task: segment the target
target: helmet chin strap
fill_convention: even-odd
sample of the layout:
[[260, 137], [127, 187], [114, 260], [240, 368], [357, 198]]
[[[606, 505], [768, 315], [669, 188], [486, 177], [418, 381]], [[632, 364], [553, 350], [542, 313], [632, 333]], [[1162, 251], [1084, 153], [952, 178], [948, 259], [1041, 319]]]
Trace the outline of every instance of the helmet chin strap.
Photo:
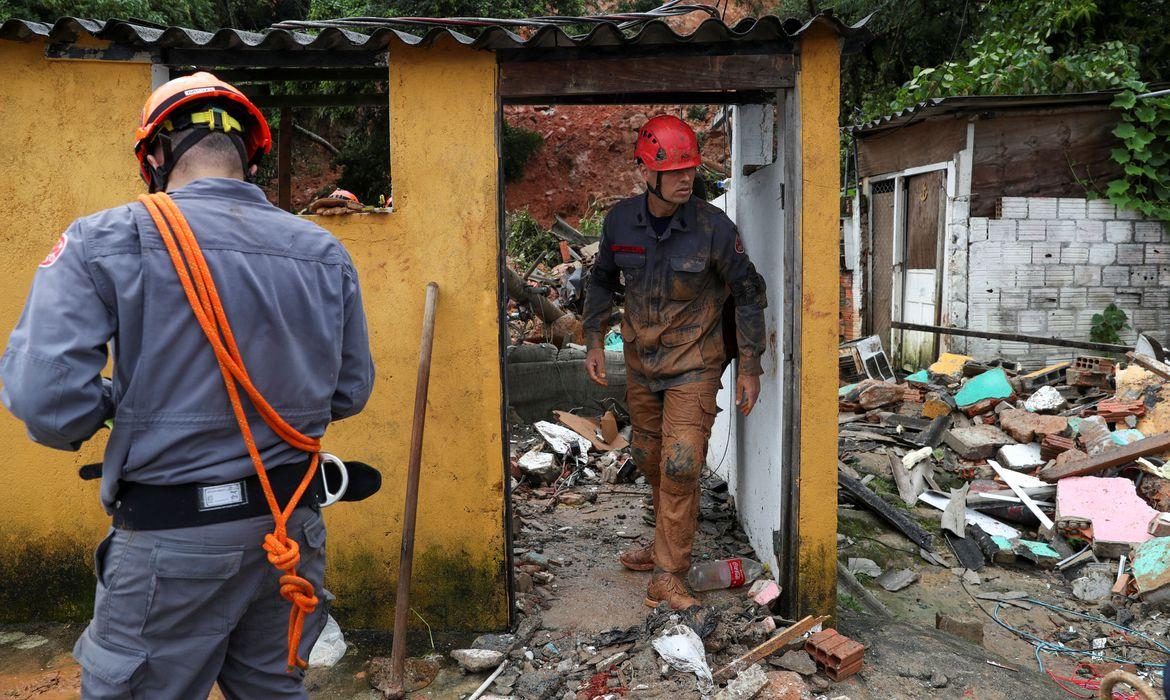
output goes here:
[[664, 202], [671, 203], [662, 195], [662, 171], [656, 171], [656, 184], [652, 185], [647, 181], [647, 191], [654, 195]]

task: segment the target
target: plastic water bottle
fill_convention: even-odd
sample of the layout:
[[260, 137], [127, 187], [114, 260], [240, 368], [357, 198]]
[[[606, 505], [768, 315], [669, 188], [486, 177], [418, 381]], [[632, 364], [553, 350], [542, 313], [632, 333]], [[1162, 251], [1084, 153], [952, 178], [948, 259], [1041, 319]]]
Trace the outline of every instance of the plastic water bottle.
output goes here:
[[760, 563], [753, 560], [741, 558], [704, 562], [694, 565], [688, 573], [688, 583], [694, 590], [699, 591], [733, 588], [747, 584], [762, 576], [765, 572], [764, 566]]

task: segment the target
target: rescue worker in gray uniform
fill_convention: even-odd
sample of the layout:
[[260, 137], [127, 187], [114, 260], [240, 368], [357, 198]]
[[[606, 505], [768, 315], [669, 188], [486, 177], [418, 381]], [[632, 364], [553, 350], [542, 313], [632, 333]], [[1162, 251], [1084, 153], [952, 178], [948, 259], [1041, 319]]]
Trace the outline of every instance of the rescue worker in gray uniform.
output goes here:
[[[275, 523], [229, 402], [215, 353], [196, 320], [159, 232], [144, 204], [136, 202], [78, 219], [67, 228], [37, 271], [25, 307], [0, 363], [3, 405], [25, 423], [31, 440], [52, 448], [74, 451], [112, 420], [102, 471], [101, 502], [115, 523], [95, 553], [96, 595], [93, 618], [75, 645], [84, 698], [150, 698], [154, 700], [206, 698], [216, 681], [227, 698], [305, 698], [302, 669], [288, 667], [290, 601], [281, 597], [281, 571], [268, 563], [262, 544]], [[261, 189], [245, 180], [272, 142], [262, 114], [238, 90], [204, 72], [162, 85], [146, 104], [136, 150], [151, 191], [169, 192], [201, 246], [252, 382], [279, 414], [302, 435], [320, 438], [331, 421], [359, 413], [371, 393], [374, 371], [356, 270], [342, 243], [322, 228], [270, 205]], [[320, 604], [305, 616], [297, 656], [305, 659], [325, 624], [330, 596], [323, 585], [326, 531], [318, 506], [319, 475], [286, 522], [289, 547], [299, 546], [298, 576], [307, 580]], [[277, 500], [283, 507], [307, 473], [308, 455], [279, 437], [244, 400], [255, 441]], [[112, 379], [102, 378], [110, 347], [113, 352]]]
[[695, 171], [701, 161], [696, 135], [686, 123], [674, 116], [660, 114], [640, 128], [634, 152], [648, 193], [618, 202], [605, 217], [599, 251], [591, 269], [583, 324], [588, 353], [585, 367], [593, 382], [606, 384], [603, 341], [615, 294], [625, 292], [625, 305], [621, 327], [627, 373], [627, 405], [633, 429], [630, 454], [651, 487], [656, 522], [653, 543], [624, 551], [618, 559], [629, 570], [654, 571], [644, 601], [648, 605], [684, 609], [699, 603], [686, 586], [698, 516], [700, 476], [717, 407], [716, 395], [729, 350], [723, 337], [723, 309], [730, 296], [733, 303], [737, 356], [736, 402], [744, 416], [753, 409], [760, 391], [761, 357], [765, 349], [765, 284], [749, 259], [734, 225], [720, 209], [693, 195]]

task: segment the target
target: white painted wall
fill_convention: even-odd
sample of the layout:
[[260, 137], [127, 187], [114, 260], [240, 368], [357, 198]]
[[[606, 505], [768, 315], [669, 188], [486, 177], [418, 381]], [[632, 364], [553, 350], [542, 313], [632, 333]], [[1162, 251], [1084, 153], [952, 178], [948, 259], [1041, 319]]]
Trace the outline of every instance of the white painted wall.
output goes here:
[[785, 418], [783, 414], [782, 329], [784, 274], [784, 221], [782, 205], [783, 155], [775, 152], [773, 108], [762, 105], [736, 106], [732, 111], [732, 175], [728, 203], [750, 257], [767, 284], [769, 305], [765, 313], [769, 342], [764, 359], [760, 401], [750, 417], [744, 418], [734, 411], [734, 374], [729, 370], [724, 377], [724, 388], [719, 395], [720, 414], [714, 426], [707, 458], [708, 464], [727, 480], [737, 506], [739, 518], [757, 556], [774, 572], [779, 572], [775, 548], [776, 535], [784, 521], [782, 496], [784, 475], [781, 460], [781, 437]]

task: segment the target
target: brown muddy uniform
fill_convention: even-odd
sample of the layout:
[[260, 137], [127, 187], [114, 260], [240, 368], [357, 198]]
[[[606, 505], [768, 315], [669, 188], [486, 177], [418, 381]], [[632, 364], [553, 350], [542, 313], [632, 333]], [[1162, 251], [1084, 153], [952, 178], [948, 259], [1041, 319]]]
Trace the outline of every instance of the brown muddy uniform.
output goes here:
[[654, 561], [657, 570], [683, 575], [688, 571], [699, 502], [698, 478], [705, 459], [725, 355], [721, 323], [723, 306], [729, 294], [734, 298], [739, 372], [750, 376], [762, 374], [760, 360], [765, 348], [765, 284], [750, 262], [735, 227], [722, 210], [694, 196], [678, 209], [661, 237], [653, 230], [644, 194], [617, 203], [606, 216], [598, 256], [593, 266], [586, 296], [584, 330], [589, 349], [603, 348], [604, 324], [612, 312], [613, 294], [625, 288], [625, 311], [621, 325], [628, 384], [627, 401], [633, 426], [632, 455], [637, 466], [652, 487], [656, 514]]

